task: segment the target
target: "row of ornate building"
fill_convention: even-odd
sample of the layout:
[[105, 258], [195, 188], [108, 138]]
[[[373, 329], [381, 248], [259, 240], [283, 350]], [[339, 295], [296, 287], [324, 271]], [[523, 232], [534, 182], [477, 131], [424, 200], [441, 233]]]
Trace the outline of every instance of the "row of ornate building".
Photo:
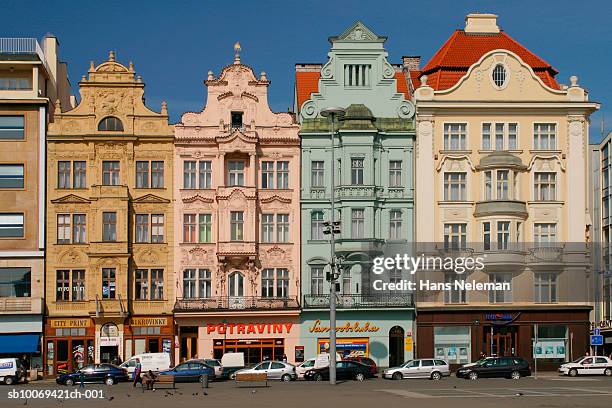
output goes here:
[[[569, 85], [557, 83], [557, 70], [499, 29], [495, 15], [471, 14], [423, 67], [418, 56], [404, 57], [399, 65], [389, 62], [382, 38], [359, 21], [333, 38], [326, 63], [295, 64], [295, 112], [272, 112], [268, 105], [269, 78], [242, 63], [238, 48], [233, 63], [206, 77], [207, 99], [203, 111], [183, 113], [178, 124], [170, 125], [165, 102], [157, 112], [144, 104], [144, 83], [132, 64], [121, 64], [111, 51], [107, 61], [91, 67], [78, 83], [80, 98], [71, 97], [65, 64], [58, 61], [56, 40], [8, 39], [0, 39], [0, 331], [0, 355], [27, 354], [46, 376], [91, 363], [124, 359], [143, 352], [170, 352], [176, 362], [195, 357], [218, 358], [227, 351], [243, 351], [249, 363], [286, 356], [291, 363], [313, 357], [329, 348], [329, 287], [331, 196], [341, 228], [334, 247], [339, 260], [337, 346], [344, 355], [368, 355], [381, 366], [395, 365], [414, 356], [445, 358], [455, 365], [476, 360], [480, 353], [523, 356], [549, 367], [586, 352], [594, 303], [591, 254], [591, 205], [589, 201], [589, 115], [599, 107], [572, 76]], [[471, 282], [511, 283], [511, 290], [379, 290], [372, 259], [397, 254], [484, 257], [485, 268], [466, 275]], [[393, 268], [379, 279], [395, 285], [410, 279], [409, 271]], [[345, 109], [332, 141], [332, 121], [321, 113], [336, 105]], [[433, 282], [450, 282], [457, 276], [438, 270], [421, 276]]]

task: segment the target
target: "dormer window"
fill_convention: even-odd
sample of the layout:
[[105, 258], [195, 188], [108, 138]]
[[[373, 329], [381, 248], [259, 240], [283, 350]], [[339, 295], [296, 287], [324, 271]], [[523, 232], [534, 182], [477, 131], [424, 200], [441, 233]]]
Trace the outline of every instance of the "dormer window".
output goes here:
[[344, 85], [351, 87], [366, 87], [370, 86], [370, 80], [371, 64], [344, 64]]
[[506, 85], [507, 77], [507, 72], [505, 66], [502, 64], [497, 64], [494, 68], [492, 72], [492, 79], [496, 87], [501, 88], [502, 88]]
[[100, 131], [123, 131], [124, 129], [122, 123], [119, 118], [113, 117], [106, 117], [99, 122], [98, 129]]
[[232, 129], [238, 128], [242, 128], [243, 126], [243, 112], [231, 112], [231, 125]]

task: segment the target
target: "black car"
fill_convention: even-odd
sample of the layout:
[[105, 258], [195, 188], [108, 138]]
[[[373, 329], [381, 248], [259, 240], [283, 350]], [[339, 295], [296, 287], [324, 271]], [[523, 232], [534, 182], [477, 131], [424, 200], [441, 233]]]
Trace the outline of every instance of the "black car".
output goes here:
[[55, 379], [58, 384], [71, 386], [80, 383], [82, 378], [84, 383], [104, 383], [107, 385], [112, 385], [119, 382], [129, 381], [128, 371], [111, 364], [90, 364], [74, 372], [60, 375]]
[[494, 378], [498, 377], [516, 379], [531, 375], [530, 367], [528, 363], [525, 359], [518, 357], [493, 357], [478, 361], [473, 365], [459, 368], [456, 373], [456, 377], [475, 380], [479, 378]]
[[[373, 377], [370, 366], [354, 361], [348, 361], [344, 360], [336, 363], [336, 378], [339, 380], [352, 380], [363, 381], [364, 379]], [[329, 367], [316, 368], [309, 370], [304, 374], [304, 380], [321, 381], [329, 379]]]

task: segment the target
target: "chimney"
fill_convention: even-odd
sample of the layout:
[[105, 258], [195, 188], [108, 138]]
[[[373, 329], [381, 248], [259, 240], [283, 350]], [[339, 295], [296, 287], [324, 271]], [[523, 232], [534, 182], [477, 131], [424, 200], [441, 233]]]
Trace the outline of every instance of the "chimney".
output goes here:
[[465, 32], [471, 34], [497, 34], [501, 31], [497, 23], [497, 15], [493, 14], [487, 14], [473, 13], [466, 16], [466, 21]]
[[402, 58], [403, 64], [405, 68], [412, 72], [419, 71], [420, 69], [420, 61], [421, 57], [419, 56], [403, 56]]

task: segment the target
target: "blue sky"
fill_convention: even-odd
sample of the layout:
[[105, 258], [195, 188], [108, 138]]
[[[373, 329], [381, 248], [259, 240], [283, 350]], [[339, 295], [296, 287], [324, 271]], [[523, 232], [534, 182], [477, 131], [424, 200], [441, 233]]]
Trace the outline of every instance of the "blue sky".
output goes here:
[[559, 72], [557, 79], [562, 83], [569, 83], [569, 75], [579, 76], [579, 84], [589, 89], [591, 100], [603, 103], [601, 111], [592, 116], [591, 141], [599, 141], [602, 112], [606, 119], [606, 131], [612, 130], [612, 110], [607, 102], [612, 99], [612, 81], [608, 78], [612, 57], [612, 2], [604, 0], [575, 1], [563, 0], [462, 1], [458, 0], [415, 1], [307, 0], [160, 1], [63, 1], [3, 0], [0, 9], [0, 36], [41, 37], [50, 32], [59, 37], [61, 58], [69, 63], [69, 74], [76, 92], [76, 83], [87, 70], [91, 59], [98, 63], [107, 58], [109, 49], [116, 50], [118, 60], [125, 63], [131, 60], [146, 84], [146, 103], [158, 111], [162, 99], [167, 101], [172, 121], [176, 122], [183, 111], [199, 111], [205, 103], [204, 80], [209, 69], [218, 74], [221, 67], [232, 62], [234, 41], [240, 41], [243, 50], [242, 61], [253, 67], [256, 73], [266, 71], [272, 82], [269, 101], [275, 111], [285, 110], [293, 105], [294, 64], [298, 62], [324, 62], [329, 48], [328, 37], [339, 34], [356, 20], [361, 20], [378, 34], [389, 37], [386, 46], [392, 63], [399, 63], [401, 55], [421, 55], [426, 62], [455, 29], [463, 27], [465, 15], [471, 12], [492, 12], [498, 14], [498, 24], [513, 37], [553, 65]]

